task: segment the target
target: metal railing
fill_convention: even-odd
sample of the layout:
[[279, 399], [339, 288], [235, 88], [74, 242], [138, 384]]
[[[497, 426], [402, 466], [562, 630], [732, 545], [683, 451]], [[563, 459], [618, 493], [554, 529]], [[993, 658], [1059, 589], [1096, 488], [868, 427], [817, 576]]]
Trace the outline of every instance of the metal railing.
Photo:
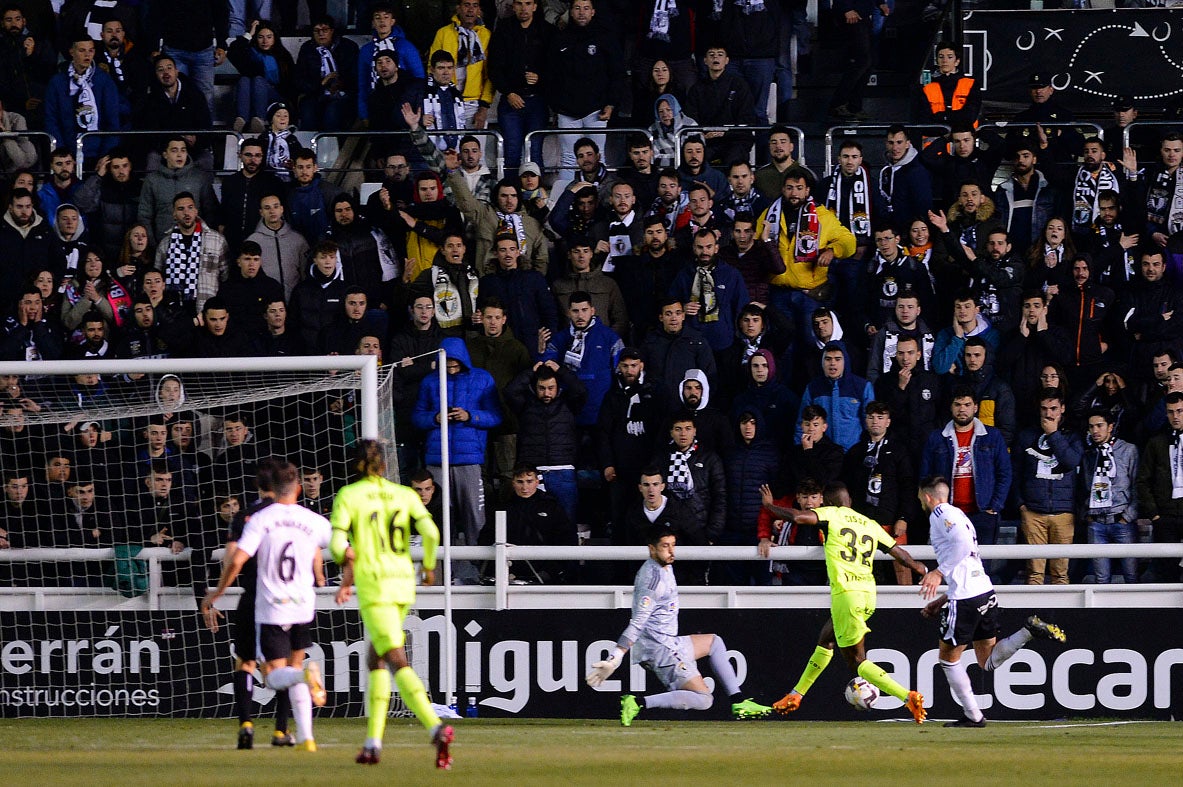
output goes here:
[[[223, 144], [222, 159], [223, 167], [212, 169], [212, 175], [228, 175], [238, 171], [239, 163], [236, 153], [244, 138], [242, 134], [229, 129], [197, 129], [195, 130], [171, 130], [89, 131], [79, 134], [76, 139], [76, 175], [80, 180], [85, 174], [85, 165], [83, 151], [85, 140], [93, 138], [147, 139], [156, 138], [162, 141], [170, 137], [181, 136], [211, 137], [234, 138], [235, 156], [228, 155], [227, 146]], [[197, 158], [191, 154], [190, 159]]]
[[57, 146], [57, 141], [50, 133], [42, 131], [9, 131], [0, 133], [0, 141], [7, 139], [28, 139], [34, 146], [36, 154], [36, 163], [32, 169], [38, 175], [49, 172], [50, 155]]
[[1122, 137], [1122, 148], [1131, 147], [1131, 129], [1136, 127], [1145, 128], [1157, 127], [1179, 131], [1183, 131], [1183, 121], [1175, 120], [1135, 120], [1121, 129]]
[[835, 162], [833, 157], [835, 137], [841, 140], [855, 138], [885, 135], [888, 129], [895, 125], [902, 125], [911, 140], [918, 134], [922, 137], [942, 136], [949, 133], [951, 129], [949, 125], [939, 124], [876, 123], [869, 124], [856, 123], [827, 127], [824, 139], [824, 171], [818, 174], [823, 177], [829, 174]]
[[[361, 132], [344, 131], [340, 132], [319, 132], [312, 137], [312, 148], [317, 157], [319, 170], [327, 173], [348, 171], [356, 167], [334, 167], [342, 146], [340, 140], [358, 139], [365, 140], [378, 139], [405, 140], [408, 149], [414, 149], [411, 131], [367, 131]], [[504, 177], [504, 139], [500, 132], [490, 129], [464, 129], [448, 130], [424, 129], [424, 133], [431, 139], [470, 136], [491, 140], [494, 144], [482, 142], [482, 152], [486, 162], [498, 180]]]
[[[751, 131], [756, 135], [749, 150], [749, 163], [754, 166], [756, 162], [756, 146], [760, 140], [760, 134], [768, 134], [774, 126], [693, 126], [684, 128], [679, 131], [675, 152], [674, 165], [680, 167], [682, 146], [686, 137], [693, 135], [704, 135], [710, 132]], [[809, 166], [806, 162], [806, 135], [800, 127], [776, 123], [776, 127], [788, 128], [794, 147], [794, 159], [803, 166]]]
[[561, 138], [570, 136], [572, 143], [580, 137], [605, 137], [605, 143], [601, 152], [602, 161], [609, 171], [614, 171], [627, 163], [627, 148], [623, 153], [624, 161], [618, 165], [609, 163], [608, 146], [617, 138], [627, 141], [628, 136], [641, 135], [647, 138], [652, 146], [653, 137], [647, 130], [638, 128], [583, 128], [555, 129], [549, 128], [536, 130], [526, 134], [523, 144], [523, 163], [537, 163], [544, 173], [561, 171], [565, 168], [560, 164], [549, 165], [544, 162], [533, 162], [531, 155], [532, 143], [534, 139], [542, 139], [544, 145], [546, 137], [556, 137]]

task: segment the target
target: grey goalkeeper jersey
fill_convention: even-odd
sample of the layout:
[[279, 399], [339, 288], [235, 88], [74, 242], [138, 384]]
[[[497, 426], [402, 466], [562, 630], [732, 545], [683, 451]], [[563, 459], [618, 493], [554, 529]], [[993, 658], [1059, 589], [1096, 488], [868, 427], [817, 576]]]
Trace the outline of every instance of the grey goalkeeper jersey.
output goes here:
[[677, 584], [671, 566], [664, 567], [649, 558], [637, 572], [634, 586], [631, 619], [618, 641], [619, 647], [632, 649], [634, 661], [642, 662], [675, 648], [678, 635], [678, 615], [679, 601]]

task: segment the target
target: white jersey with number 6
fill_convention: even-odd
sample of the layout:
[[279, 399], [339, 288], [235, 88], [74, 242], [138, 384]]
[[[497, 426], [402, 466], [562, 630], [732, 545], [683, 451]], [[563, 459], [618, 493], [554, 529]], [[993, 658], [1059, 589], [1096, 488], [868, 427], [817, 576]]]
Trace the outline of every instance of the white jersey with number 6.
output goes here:
[[327, 519], [299, 505], [276, 503], [253, 515], [248, 522], [236, 547], [255, 558], [258, 572], [255, 618], [258, 624], [281, 625], [310, 623], [315, 617], [315, 579], [312, 565], [319, 549], [329, 546], [331, 526]]

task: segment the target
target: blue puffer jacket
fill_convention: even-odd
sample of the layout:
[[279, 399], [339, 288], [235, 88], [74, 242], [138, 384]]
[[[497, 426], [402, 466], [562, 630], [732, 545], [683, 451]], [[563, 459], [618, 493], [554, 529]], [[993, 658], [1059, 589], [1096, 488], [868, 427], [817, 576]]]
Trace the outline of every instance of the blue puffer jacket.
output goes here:
[[[726, 476], [727, 504], [725, 530], [743, 537], [742, 543], [758, 543], [756, 527], [759, 514], [762, 507], [760, 488], [761, 484], [772, 484], [779, 474], [780, 459], [776, 444], [767, 430], [763, 416], [757, 411], [752, 411], [756, 418], [756, 435], [750, 445], [737, 436], [736, 447], [726, 455], [724, 464]], [[732, 421], [738, 423], [738, 417]]]
[[843, 342], [828, 342], [822, 350], [823, 364], [825, 355], [832, 350], [841, 350], [846, 363], [843, 375], [832, 381], [823, 374], [812, 379], [806, 387], [796, 421], [794, 442], [800, 444], [802, 435], [801, 422], [801, 413], [808, 405], [817, 405], [823, 408], [827, 415], [828, 430], [827, 436], [846, 451], [859, 439], [863, 429], [864, 407], [874, 399], [873, 387], [867, 380], [854, 374], [850, 369], [850, 362]]
[[[458, 338], [447, 338], [441, 344], [449, 359], [459, 360], [463, 369], [457, 374], [448, 376], [448, 408], [459, 407], [469, 412], [470, 420], [464, 422], [454, 421], [449, 422], [450, 463], [454, 465], [484, 464], [487, 432], [500, 424], [502, 419], [498, 395], [493, 377], [486, 371], [473, 366], [464, 341]], [[439, 427], [434, 418], [439, 411], [439, 383], [437, 374], [430, 374], [422, 380], [412, 419], [417, 428], [427, 433], [426, 459], [427, 465], [440, 465], [442, 461], [442, 448]]]
[[[1005, 441], [1000, 431], [992, 427], [988, 427], [975, 417], [972, 443], [974, 491], [979, 510], [1002, 511], [1011, 485], [1012, 469]], [[949, 420], [943, 429], [934, 430], [929, 436], [922, 455], [919, 476], [940, 475], [951, 481], [954, 476], [954, 458], [956, 454], [956, 440], [953, 423]]]
[[585, 348], [577, 367], [565, 357], [575, 336], [571, 325], [554, 340], [555, 351], [546, 353], [543, 360], [553, 359], [566, 366], [574, 372], [587, 391], [587, 400], [577, 417], [577, 425], [582, 426], [596, 425], [602, 401], [612, 385], [619, 354], [624, 348], [623, 342], [614, 331], [596, 317], [589, 327], [585, 341]]

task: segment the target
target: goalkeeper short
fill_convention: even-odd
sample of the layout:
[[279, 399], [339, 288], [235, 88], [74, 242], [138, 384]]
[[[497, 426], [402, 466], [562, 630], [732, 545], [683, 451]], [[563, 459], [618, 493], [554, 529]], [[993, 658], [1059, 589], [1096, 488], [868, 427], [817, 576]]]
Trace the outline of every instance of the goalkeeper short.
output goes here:
[[677, 690], [691, 679], [700, 675], [694, 655], [694, 645], [690, 636], [681, 636], [676, 638], [674, 648], [660, 647], [649, 651], [647, 660], [641, 662], [642, 666], [652, 674], [669, 690]]

